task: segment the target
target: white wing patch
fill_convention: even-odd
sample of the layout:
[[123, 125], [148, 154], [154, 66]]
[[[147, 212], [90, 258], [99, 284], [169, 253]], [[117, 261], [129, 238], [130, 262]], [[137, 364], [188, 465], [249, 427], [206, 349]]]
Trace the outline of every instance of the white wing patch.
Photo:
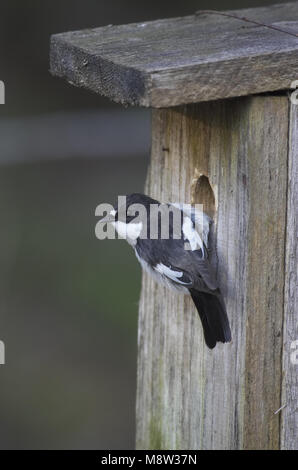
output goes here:
[[[208, 246], [208, 241], [210, 226], [212, 219], [206, 214], [190, 204], [184, 204], [176, 202], [170, 204], [178, 209], [180, 209], [186, 217], [191, 220], [186, 221], [184, 218], [185, 224], [183, 234], [189, 241], [190, 246], [192, 250], [197, 249], [202, 248], [203, 257], [205, 254], [204, 248]], [[193, 231], [197, 234], [199, 238], [197, 238], [195, 234], [191, 233]], [[197, 248], [192, 247], [197, 246]], [[195, 225], [194, 227], [193, 222]]]
[[175, 271], [161, 263], [160, 263], [154, 267], [155, 270], [162, 275], [165, 276], [173, 281], [183, 285], [188, 285], [192, 284], [188, 282], [184, 282], [178, 278], [180, 278], [183, 276], [183, 272], [179, 271]]
[[[177, 278], [175, 278], [175, 282], [172, 282], [172, 276], [171, 278], [165, 275], [163, 269], [162, 271], [161, 266], [164, 266], [168, 270], [170, 269], [163, 265], [161, 263], [154, 268], [153, 268], [144, 260], [139, 256], [137, 251], [135, 249], [135, 254], [143, 269], [149, 273], [155, 280], [157, 282], [165, 285], [169, 288], [173, 290], [181, 292], [184, 294], [189, 294], [189, 292], [188, 288], [184, 286], [185, 285], [181, 283], [181, 280], [179, 284], [177, 282]], [[179, 275], [183, 273], [179, 272], [178, 272]], [[155, 269], [158, 267], [159, 265], [159, 269]], [[175, 272], [172, 269], [172, 273]]]
[[195, 229], [193, 223], [189, 217], [184, 217], [182, 228], [182, 233], [183, 231], [184, 238], [188, 240], [192, 251], [200, 249], [202, 250], [202, 255], [204, 258], [204, 246], [203, 241], [201, 237], [197, 231]]

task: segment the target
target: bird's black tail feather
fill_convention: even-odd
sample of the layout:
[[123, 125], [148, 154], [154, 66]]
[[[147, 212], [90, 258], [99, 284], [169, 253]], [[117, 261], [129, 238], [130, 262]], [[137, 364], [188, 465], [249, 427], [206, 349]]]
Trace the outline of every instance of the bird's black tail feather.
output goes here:
[[210, 349], [214, 348], [217, 342], [223, 342], [223, 343], [231, 341], [231, 333], [227, 314], [223, 300], [220, 299], [219, 296], [203, 292], [200, 292], [194, 289], [190, 289], [191, 296], [195, 304], [201, 319], [206, 344]]

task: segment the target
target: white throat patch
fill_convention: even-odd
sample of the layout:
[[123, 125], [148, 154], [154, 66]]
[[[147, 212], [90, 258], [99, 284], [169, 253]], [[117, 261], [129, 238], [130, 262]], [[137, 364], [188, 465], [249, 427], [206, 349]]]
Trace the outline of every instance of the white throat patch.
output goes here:
[[142, 222], [135, 223], [131, 222], [128, 224], [124, 223], [126, 222], [119, 221], [115, 221], [117, 222], [112, 222], [112, 224], [115, 228], [121, 238], [126, 239], [129, 244], [134, 245], [136, 244], [136, 239], [140, 236], [143, 226]]

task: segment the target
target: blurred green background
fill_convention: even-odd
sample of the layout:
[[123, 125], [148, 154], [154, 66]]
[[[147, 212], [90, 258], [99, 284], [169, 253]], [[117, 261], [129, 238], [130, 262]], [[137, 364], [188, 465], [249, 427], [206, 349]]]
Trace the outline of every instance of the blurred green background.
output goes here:
[[110, 24], [117, 24], [190, 14], [199, 9], [216, 9], [250, 7], [275, 3], [270, 1], [177, 1], [149, 2], [112, 0], [108, 2], [96, 0], [9, 1], [2, 0], [0, 18], [0, 78], [6, 84], [6, 104], [0, 107], [0, 208], [1, 212], [0, 251], [0, 338], [6, 344], [6, 364], [0, 367], [0, 449], [116, 449], [134, 448], [134, 418], [137, 344], [137, 315], [140, 284], [140, 269], [131, 249], [124, 241], [98, 241], [94, 234], [96, 206], [102, 202], [113, 202], [118, 194], [142, 191], [150, 152], [150, 111], [125, 109], [86, 91], [74, 88], [49, 74], [48, 51], [50, 34], [65, 31]]

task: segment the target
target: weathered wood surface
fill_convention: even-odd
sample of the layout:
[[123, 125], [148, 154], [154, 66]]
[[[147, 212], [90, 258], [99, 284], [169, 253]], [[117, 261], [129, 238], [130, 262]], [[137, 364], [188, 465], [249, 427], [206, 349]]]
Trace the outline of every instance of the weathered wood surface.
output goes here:
[[298, 105], [293, 104], [291, 107], [290, 118], [289, 149], [288, 176], [288, 204], [287, 208], [286, 249], [285, 293], [284, 328], [283, 348], [284, 374], [283, 378], [282, 403], [285, 407], [282, 412], [282, 424], [281, 447], [284, 449], [298, 450], [298, 366], [297, 362], [298, 354], [294, 354], [298, 349]]
[[[232, 344], [219, 344], [211, 352], [205, 345], [198, 315], [190, 299], [158, 285], [144, 273], [140, 304], [137, 403], [137, 448], [150, 449], [277, 449], [280, 445], [280, 414], [274, 414], [281, 406], [283, 320], [285, 233], [287, 194], [288, 100], [286, 96], [262, 96], [243, 98], [153, 111], [152, 159], [147, 182], [147, 192], [161, 201], [207, 202], [212, 211], [211, 186], [214, 193], [214, 206], [215, 210], [213, 264], [216, 269], [226, 301], [233, 337]], [[211, 188], [205, 183], [199, 190], [196, 183], [201, 174], [209, 178]], [[296, 407], [294, 394], [291, 406]]]
[[[54, 35], [51, 40], [51, 72], [66, 79], [77, 86], [82, 86], [122, 103], [156, 107], [167, 107], [183, 104], [251, 94], [289, 88], [293, 77], [298, 76], [298, 38], [276, 31], [242, 22], [238, 20], [211, 14], [205, 14], [118, 26], [109, 26]], [[280, 27], [291, 32], [298, 33], [298, 1], [260, 8], [233, 11], [233, 13]]]

